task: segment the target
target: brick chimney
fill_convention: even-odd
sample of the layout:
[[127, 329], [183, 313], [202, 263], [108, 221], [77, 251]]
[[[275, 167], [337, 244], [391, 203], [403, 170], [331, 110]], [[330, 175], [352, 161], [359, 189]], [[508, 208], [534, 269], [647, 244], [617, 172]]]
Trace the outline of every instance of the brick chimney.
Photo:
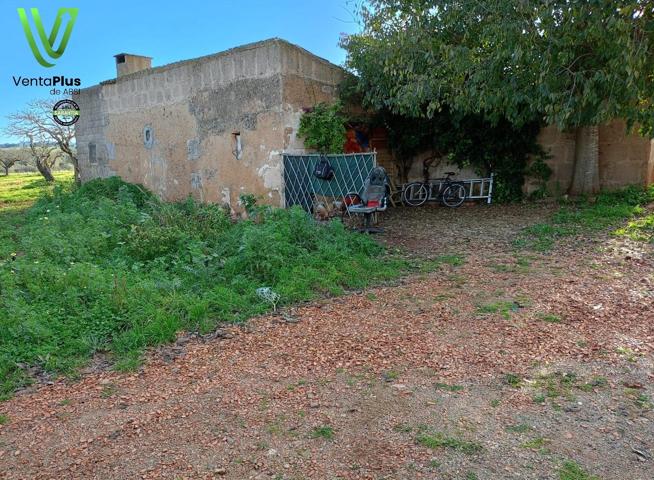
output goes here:
[[117, 77], [119, 78], [126, 75], [140, 71], [150, 69], [152, 66], [152, 58], [143, 56], [123, 53], [114, 56], [116, 60]]

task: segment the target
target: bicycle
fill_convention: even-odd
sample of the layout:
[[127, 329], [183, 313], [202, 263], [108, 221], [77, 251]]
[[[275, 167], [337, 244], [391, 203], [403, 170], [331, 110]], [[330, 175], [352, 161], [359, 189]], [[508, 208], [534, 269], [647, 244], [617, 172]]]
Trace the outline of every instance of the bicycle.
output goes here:
[[452, 208], [456, 208], [462, 205], [465, 200], [467, 195], [465, 186], [463, 182], [452, 181], [452, 177], [457, 174], [454, 172], [446, 172], [444, 178], [430, 179], [419, 182], [413, 182], [405, 185], [402, 191], [402, 200], [404, 204], [415, 207], [423, 205], [429, 200], [440, 200], [443, 205]]

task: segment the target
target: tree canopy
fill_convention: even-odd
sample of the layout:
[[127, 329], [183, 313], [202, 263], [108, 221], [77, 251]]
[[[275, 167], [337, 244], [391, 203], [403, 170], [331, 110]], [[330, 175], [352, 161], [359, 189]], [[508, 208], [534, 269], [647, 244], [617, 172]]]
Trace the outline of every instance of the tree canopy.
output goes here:
[[342, 45], [348, 52], [347, 66], [359, 76], [359, 88], [370, 106], [412, 116], [431, 116], [445, 105], [453, 112], [480, 114], [492, 121], [505, 118], [518, 127], [537, 118], [565, 129], [602, 123], [613, 118], [624, 118], [631, 124], [638, 123], [650, 134], [654, 126], [652, 81], [654, 73], [654, 2], [649, 0], [451, 0], [372, 0], [362, 9], [363, 29], [361, 33], [342, 38]]

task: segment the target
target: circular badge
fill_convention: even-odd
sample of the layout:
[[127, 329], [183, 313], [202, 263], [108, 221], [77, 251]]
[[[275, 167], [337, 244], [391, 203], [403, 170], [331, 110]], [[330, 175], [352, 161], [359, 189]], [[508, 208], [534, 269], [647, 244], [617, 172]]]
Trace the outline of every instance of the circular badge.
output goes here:
[[63, 126], [72, 126], [79, 120], [80, 110], [78, 104], [71, 100], [68, 99], [57, 102], [53, 108], [53, 119], [59, 124]]

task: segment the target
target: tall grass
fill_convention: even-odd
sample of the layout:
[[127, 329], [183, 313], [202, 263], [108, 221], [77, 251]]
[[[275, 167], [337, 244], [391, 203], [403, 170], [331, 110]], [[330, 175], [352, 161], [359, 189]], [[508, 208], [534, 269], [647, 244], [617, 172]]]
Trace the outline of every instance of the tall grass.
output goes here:
[[253, 220], [233, 223], [220, 207], [188, 201], [174, 204], [161, 203], [142, 188], [113, 179], [91, 181], [73, 192], [58, 188], [25, 212], [19, 223], [0, 215], [0, 396], [10, 395], [14, 389], [30, 381], [25, 368], [34, 366], [49, 372], [73, 373], [96, 352], [108, 352], [115, 356], [118, 367], [133, 366], [145, 347], [175, 340], [178, 330], [208, 332], [223, 322], [236, 322], [267, 311], [271, 305], [256, 294], [257, 288], [268, 287], [281, 296], [281, 305], [333, 294], [399, 275], [404, 263], [384, 257], [382, 248], [365, 236], [347, 232], [338, 221], [321, 227], [302, 211], [258, 208]]

